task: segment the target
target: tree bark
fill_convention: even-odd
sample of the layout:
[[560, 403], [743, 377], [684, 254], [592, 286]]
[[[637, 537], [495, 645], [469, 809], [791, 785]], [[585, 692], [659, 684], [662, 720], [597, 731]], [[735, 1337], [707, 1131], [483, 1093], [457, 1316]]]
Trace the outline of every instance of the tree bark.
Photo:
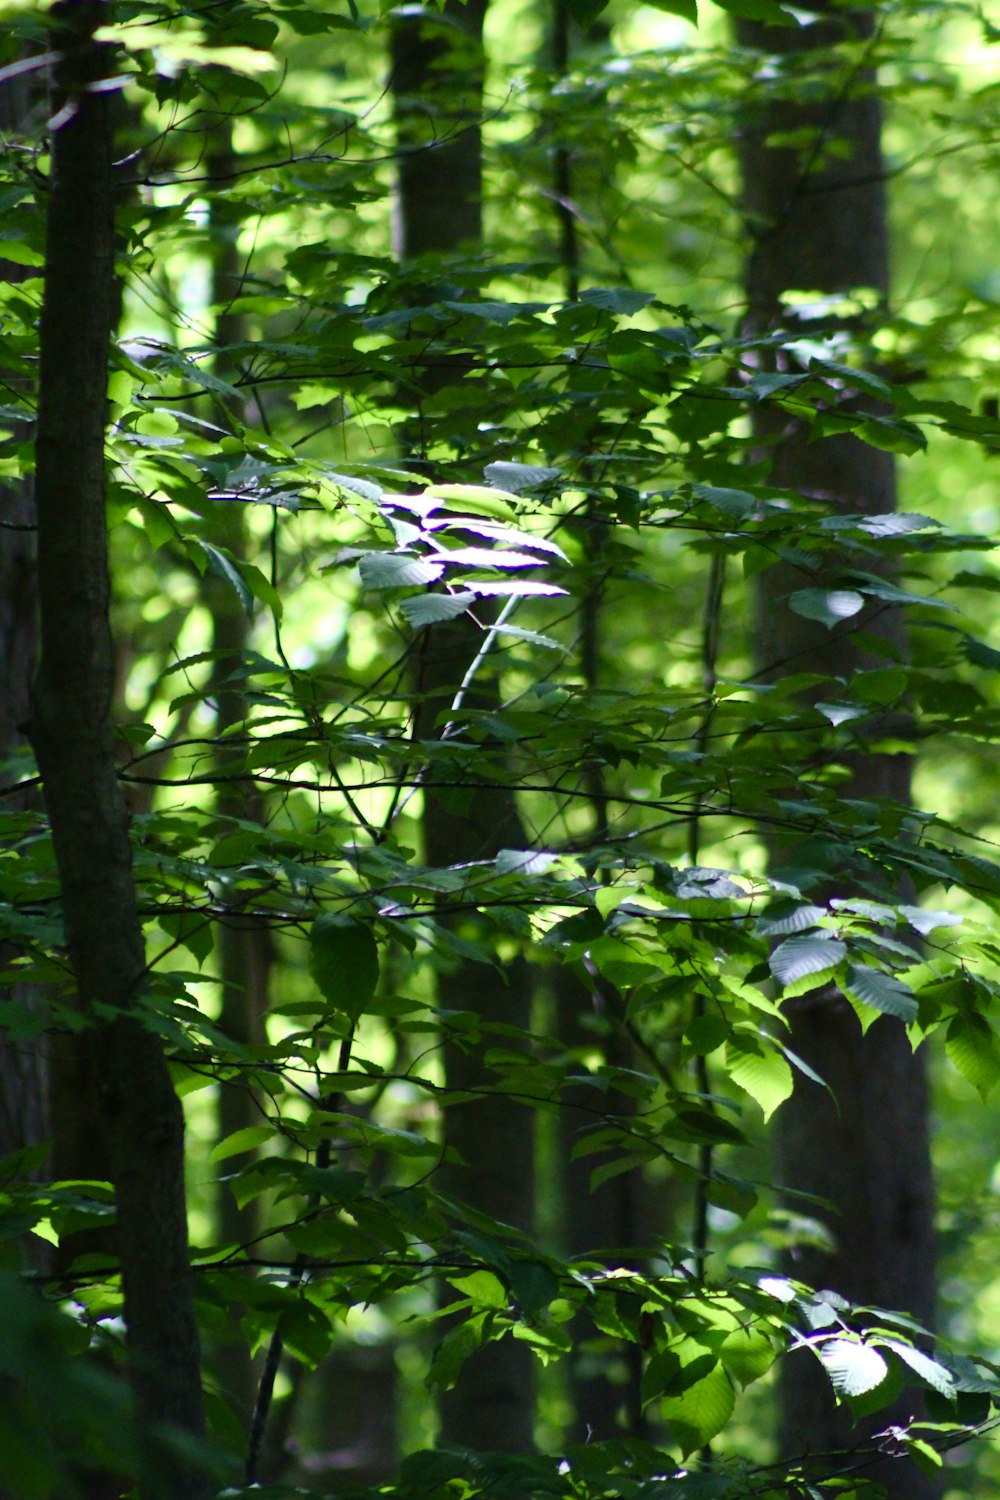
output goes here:
[[108, 93], [90, 87], [108, 72], [109, 60], [92, 33], [111, 17], [105, 4], [71, 0], [51, 10], [57, 64], [41, 335], [36, 463], [41, 660], [33, 694], [31, 735], [41, 771], [59, 875], [67, 947], [100, 1078], [101, 1105], [111, 1147], [131, 1380], [144, 1447], [143, 1495], [193, 1498], [206, 1492], [204, 1475], [189, 1455], [165, 1441], [170, 1428], [197, 1440], [203, 1429], [199, 1358], [187, 1253], [182, 1111], [171, 1082], [161, 1042], [146, 1014], [144, 947], [132, 872], [127, 813], [116, 776], [110, 713], [116, 665], [109, 619], [109, 575], [104, 500], [104, 434], [108, 354], [116, 307], [114, 260], [114, 193]]
[[[790, 1004], [791, 1047], [825, 1079], [836, 1099], [802, 1079], [775, 1119], [777, 1181], [830, 1201], [831, 1213], [822, 1212], [837, 1246], [831, 1255], [809, 1247], [796, 1250], [790, 1271], [814, 1287], [830, 1287], [856, 1302], [906, 1310], [926, 1325], [935, 1317], [934, 1202], [929, 1150], [927, 1082], [923, 1052], [914, 1055], [902, 1024], [880, 1017], [865, 1037], [848, 1002], [824, 990]], [[742, 45], [780, 57], [779, 85], [769, 97], [750, 93], [741, 150], [745, 205], [753, 238], [747, 268], [748, 332], [798, 331], [781, 294], [793, 289], [832, 295], [867, 288], [883, 303], [890, 292], [887, 217], [881, 153], [881, 108], [871, 73], [856, 58], [873, 34], [873, 14], [823, 5], [816, 23], [787, 29], [741, 21], [737, 37]], [[848, 435], [810, 443], [808, 427], [759, 402], [754, 408], [755, 433], [770, 456], [772, 481], [841, 512], [886, 513], [896, 506], [894, 459]], [[757, 652], [760, 668], [771, 676], [802, 670], [843, 678], [871, 663], [851, 639], [859, 625], [904, 646], [898, 615], [862, 616], [831, 631], [793, 614], [785, 601], [803, 582], [803, 573], [783, 564], [767, 571], [757, 598]], [[782, 1443], [787, 1456], [849, 1448], [858, 1439], [844, 1411], [835, 1407], [828, 1379], [811, 1355], [800, 1353], [787, 1360], [781, 1385]], [[907, 802], [910, 765], [905, 756], [864, 754], [851, 758], [847, 797]], [[891, 1500], [918, 1500], [936, 1493], [936, 1484], [908, 1463], [881, 1463], [877, 1473]], [[909, 1419], [918, 1405], [910, 1397], [875, 1418], [877, 1428]], [[843, 319], [801, 328], [815, 337], [840, 329], [863, 338], [863, 327]], [[770, 850], [773, 866], [795, 856], [788, 843]], [[785, 350], [777, 356], [778, 368], [795, 368], [795, 356]]]
[[[421, 255], [478, 249], [482, 239], [481, 119], [483, 95], [482, 32], [487, 0], [447, 1], [440, 15], [424, 12], [395, 21], [392, 40], [392, 89], [400, 147], [396, 233], [396, 251], [404, 261]], [[532, 1111], [497, 1095], [445, 1110], [444, 1141], [463, 1164], [442, 1169], [441, 1184], [475, 1208], [525, 1230], [532, 1224], [534, 1191], [534, 1132]], [[527, 1451], [534, 1442], [534, 1359], [527, 1347], [508, 1338], [480, 1350], [464, 1367], [456, 1387], [440, 1400], [440, 1440], [479, 1450]], [[427, 863], [441, 867], [494, 856], [503, 847], [523, 847], [524, 837], [512, 792], [486, 783], [470, 793], [460, 813], [442, 792], [424, 789], [423, 834]], [[528, 964], [519, 959], [499, 969], [465, 962], [438, 977], [438, 999], [443, 1010], [474, 1010], [483, 1022], [529, 1028], [532, 1015]], [[422, 740], [437, 737], [436, 716], [454, 696], [483, 640], [470, 620], [432, 626], [421, 651], [417, 732]], [[445, 1078], [450, 1088], [481, 1087], [490, 1080], [482, 1055], [491, 1044], [489, 1037], [470, 1051], [445, 1045]], [[464, 701], [467, 708], [497, 707], [499, 689], [487, 666]], [[428, 397], [448, 379], [447, 373], [428, 371], [421, 389]]]
[[[19, 755], [25, 750], [30, 690], [37, 649], [36, 613], [37, 603], [34, 510], [30, 480], [23, 478], [0, 482], [0, 788], [12, 788], [26, 772]], [[0, 1032], [0, 1160], [23, 1146], [42, 1142], [47, 1136], [47, 1056], [42, 1036], [17, 1041], [5, 1031]], [[27, 78], [19, 78], [0, 89], [0, 128], [6, 137], [21, 130], [31, 105]], [[28, 1012], [36, 1012], [41, 1002], [36, 986], [14, 983], [9, 993], [14, 1004]], [[31, 792], [8, 793], [2, 805], [7, 812], [22, 812], [31, 805]], [[22, 280], [25, 269], [0, 257], [0, 277], [7, 282]], [[0, 945], [0, 964], [14, 956], [7, 944]], [[27, 1247], [37, 1263], [41, 1241]]]
[[[239, 1047], [263, 1042], [273, 946], [270, 932], [260, 923], [234, 912], [218, 925], [216, 954], [221, 992], [219, 1029]], [[216, 371], [223, 379], [235, 374], [227, 347], [246, 337], [246, 318], [232, 309], [243, 284], [238, 245], [240, 211], [219, 190], [236, 177], [237, 159], [233, 148], [231, 121], [215, 126], [209, 147], [208, 168], [213, 190], [210, 202], [212, 265], [212, 303], [215, 317]], [[239, 684], [252, 628], [248, 614], [228, 582], [209, 572], [204, 579], [214, 655], [210, 695], [215, 707], [215, 732], [220, 772], [241, 761], [244, 751], [238, 730], [246, 721], [247, 699]], [[241, 1324], [242, 1307], [232, 1309], [214, 1361], [221, 1383], [245, 1425], [249, 1425], [256, 1389], [253, 1364]], [[240, 1073], [218, 1084], [217, 1127], [219, 1140], [260, 1123], [261, 1117], [252, 1087]], [[251, 1243], [260, 1228], [260, 1207], [256, 1199], [240, 1208], [227, 1181], [219, 1184], [216, 1203], [219, 1242], [231, 1245]], [[247, 554], [246, 506], [242, 501], [217, 501], [211, 519], [211, 538], [239, 563]], [[215, 797], [219, 818], [264, 821], [259, 795], [223, 780]], [[224, 422], [236, 424], [245, 414], [226, 408]]]

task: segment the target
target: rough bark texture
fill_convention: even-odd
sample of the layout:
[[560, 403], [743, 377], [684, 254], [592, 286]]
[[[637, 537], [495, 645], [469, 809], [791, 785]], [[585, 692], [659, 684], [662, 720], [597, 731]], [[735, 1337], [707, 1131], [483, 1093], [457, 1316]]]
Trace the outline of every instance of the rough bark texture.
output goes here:
[[[478, 247], [482, 234], [481, 195], [482, 30], [486, 0], [471, 0], [465, 5], [449, 0], [440, 15], [403, 16], [393, 25], [392, 85], [398, 132], [403, 151], [399, 167], [396, 245], [402, 259]], [[445, 1136], [465, 1165], [442, 1173], [442, 1185], [479, 1209], [507, 1223], [528, 1229], [533, 1216], [533, 1115], [499, 1095], [446, 1111]], [[524, 1451], [532, 1446], [534, 1419], [534, 1361], [526, 1346], [508, 1338], [477, 1353], [464, 1368], [457, 1386], [440, 1401], [441, 1440], [479, 1450]], [[425, 789], [423, 825], [426, 859], [434, 866], [491, 858], [500, 848], [524, 846], [513, 794], [488, 784], [468, 795], [462, 808], [429, 788]], [[527, 964], [519, 960], [501, 971], [466, 963], [439, 978], [438, 997], [444, 1010], [475, 1010], [484, 1022], [529, 1027], [531, 1002]], [[418, 735], [427, 740], [438, 734], [434, 717], [448, 706], [482, 642], [481, 632], [468, 620], [432, 627], [421, 653]], [[449, 1045], [445, 1055], [446, 1080], [451, 1087], [475, 1087], [488, 1081], [480, 1047], [467, 1053]], [[496, 707], [497, 694], [487, 671], [464, 702], [468, 708]], [[423, 387], [429, 396], [448, 378], [444, 372], [429, 372]]]
[[[790, 1005], [791, 1046], [830, 1084], [836, 1104], [819, 1087], [802, 1081], [776, 1118], [777, 1178], [789, 1187], [828, 1198], [834, 1210], [825, 1216], [838, 1247], [832, 1255], [805, 1248], [796, 1254], [792, 1273], [816, 1287], [831, 1287], [857, 1302], [903, 1309], [925, 1323], [933, 1321], [935, 1297], [932, 1181], [929, 1154], [924, 1054], [914, 1056], [902, 1025], [882, 1017], [864, 1038], [847, 1002], [824, 991]], [[872, 35], [872, 15], [819, 7], [828, 18], [815, 25], [777, 30], [740, 22], [739, 42], [779, 56], [780, 85], [759, 84], [770, 96], [750, 94], [742, 150], [745, 204], [754, 240], [746, 274], [750, 330], [757, 334], [795, 323], [779, 299], [789, 289], [834, 293], [869, 287], [884, 300], [889, 288], [886, 205], [880, 151], [881, 107], [859, 49]], [[804, 425], [757, 405], [756, 432], [771, 453], [773, 481], [844, 512], [885, 513], [896, 505], [893, 458], [846, 435], [811, 443]], [[804, 582], [800, 572], [785, 567], [769, 570], [757, 604], [758, 664], [771, 673], [802, 670], [845, 676], [868, 664], [851, 639], [859, 620], [829, 631], [793, 614], [782, 601]], [[828, 1381], [815, 1360], [800, 1353], [788, 1361], [781, 1387], [783, 1446], [788, 1455], [827, 1452], [851, 1446], [859, 1437], [833, 1402]], [[903, 756], [860, 755], [852, 763], [849, 797], [908, 800], [910, 767]], [[877, 1475], [892, 1500], [917, 1500], [935, 1493], [935, 1484], [907, 1463], [882, 1464]], [[903, 644], [899, 620], [883, 615], [862, 625]], [[767, 143], [775, 133], [812, 131], [811, 143], [796, 149]], [[878, 1427], [910, 1417], [916, 1403], [909, 1399], [875, 1419]], [[772, 848], [772, 862], [782, 863], [794, 850]]]
[[163, 1444], [160, 1434], [170, 1425], [195, 1438], [202, 1432], [201, 1385], [188, 1263], [183, 1168], [183, 1118], [158, 1037], [143, 1024], [145, 958], [133, 880], [126, 808], [117, 782], [110, 717], [115, 665], [109, 618], [109, 581], [104, 502], [104, 432], [108, 350], [115, 313], [113, 156], [106, 93], [87, 89], [88, 82], [103, 76], [108, 60], [91, 39], [95, 28], [109, 19], [108, 6], [76, 2], [53, 7], [54, 45], [60, 49], [47, 221], [46, 286], [42, 313], [36, 463], [41, 662], [33, 696], [31, 734], [41, 771], [61, 884], [66, 943], [99, 1069], [101, 1102], [111, 1147], [118, 1211], [117, 1237], [124, 1287], [130, 1373], [147, 1453], [142, 1492], [148, 1496], [196, 1497], [206, 1490], [201, 1475]]

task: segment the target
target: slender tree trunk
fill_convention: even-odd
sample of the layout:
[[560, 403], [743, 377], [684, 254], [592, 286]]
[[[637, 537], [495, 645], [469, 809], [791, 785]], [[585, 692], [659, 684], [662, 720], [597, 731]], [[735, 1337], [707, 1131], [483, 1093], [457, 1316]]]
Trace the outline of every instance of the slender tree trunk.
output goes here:
[[183, 1164], [183, 1119], [159, 1038], [143, 1021], [145, 958], [132, 872], [127, 813], [117, 780], [110, 717], [115, 665], [109, 618], [109, 580], [104, 498], [104, 436], [108, 351], [115, 314], [113, 159], [107, 93], [90, 87], [111, 65], [92, 32], [110, 18], [109, 6], [78, 1], [52, 7], [53, 45], [60, 53], [47, 215], [46, 283], [41, 328], [36, 470], [41, 661], [33, 695], [31, 734], [40, 766], [60, 878], [67, 946], [100, 1075], [101, 1104], [111, 1146], [130, 1371], [146, 1455], [142, 1493], [158, 1499], [201, 1496], [207, 1485], [191, 1459], [162, 1441], [169, 1427], [197, 1440], [203, 1429], [198, 1345], [188, 1266]]
[[[902, 1309], [928, 1325], [935, 1307], [933, 1197], [928, 1137], [928, 1100], [923, 1051], [914, 1056], [902, 1024], [880, 1017], [864, 1038], [849, 1003], [826, 990], [803, 997], [788, 1007], [792, 1047], [826, 1080], [835, 1098], [802, 1079], [776, 1118], [777, 1177], [785, 1186], [830, 1200], [832, 1213], [823, 1213], [837, 1246], [832, 1254], [802, 1248], [793, 1258], [792, 1273], [815, 1287], [831, 1287], [856, 1302]], [[872, 76], [856, 58], [874, 32], [872, 14], [819, 7], [828, 18], [807, 26], [776, 29], [740, 22], [739, 42], [783, 57], [784, 103], [751, 94], [742, 147], [745, 205], [754, 239], [746, 273], [750, 332], [794, 329], [794, 317], [780, 302], [790, 288], [835, 295], [866, 287], [884, 301], [889, 289], [886, 205], [880, 145], [881, 111]], [[810, 443], [807, 426], [757, 404], [754, 428], [772, 458], [772, 481], [841, 512], [888, 513], [896, 504], [893, 458], [845, 435]], [[793, 614], [782, 600], [803, 584], [802, 574], [784, 565], [769, 570], [757, 601], [757, 649], [760, 666], [771, 674], [802, 670], [844, 677], [870, 663], [851, 639], [858, 622], [829, 631]], [[788, 1455], [844, 1449], [857, 1439], [816, 1361], [802, 1352], [787, 1361], [781, 1388], [783, 1447]], [[904, 756], [865, 754], [853, 758], [847, 796], [907, 802], [910, 764]], [[877, 1474], [892, 1500], [921, 1500], [937, 1487], [908, 1463], [884, 1463]], [[864, 617], [862, 627], [904, 645], [898, 616]], [[909, 1418], [916, 1404], [908, 1397], [897, 1410], [878, 1413], [877, 1426]], [[808, 332], [864, 332], [843, 320]], [[770, 852], [775, 864], [795, 853], [787, 844]], [[793, 369], [794, 357], [784, 352], [778, 364]], [[778, 135], [798, 145], [773, 145]], [[837, 53], [841, 40], [854, 45]]]
[[[234, 913], [218, 926], [216, 955], [221, 989], [220, 1028], [239, 1047], [262, 1042], [273, 950], [270, 934], [261, 924]], [[239, 256], [240, 213], [218, 189], [231, 183], [237, 165], [230, 122], [215, 127], [207, 163], [213, 187], [210, 203], [212, 246], [212, 303], [215, 310], [215, 341], [221, 351], [215, 362], [220, 377], [232, 377], [234, 370], [225, 349], [246, 336], [245, 319], [232, 308], [241, 291], [242, 271]], [[205, 580], [215, 657], [210, 694], [216, 708], [215, 731], [220, 769], [225, 769], [244, 755], [239, 732], [247, 717], [247, 700], [238, 680], [245, 663], [252, 622], [229, 583], [210, 573]], [[236, 1307], [215, 1356], [220, 1383], [248, 1424], [255, 1396], [254, 1367], [240, 1325], [241, 1308]], [[239, 1072], [219, 1084], [217, 1123], [219, 1140], [260, 1123], [261, 1117], [251, 1088]], [[217, 1231], [222, 1244], [241, 1244], [251, 1242], [260, 1226], [259, 1204], [255, 1199], [240, 1209], [227, 1182], [221, 1182], [217, 1198]], [[212, 519], [211, 538], [238, 562], [247, 555], [246, 507], [243, 501], [217, 501]], [[215, 800], [221, 818], [263, 821], [259, 795], [223, 782]], [[227, 418], [239, 420], [243, 412], [228, 411]]]
[[[563, 1252], [581, 1255], [598, 1252], [621, 1262], [619, 1251], [638, 1246], [653, 1215], [639, 1212], [650, 1196], [638, 1170], [617, 1175], [593, 1191], [590, 1185], [593, 1161], [572, 1155], [582, 1120], [579, 1108], [593, 1107], [590, 1089], [563, 1091], [557, 1133]], [[571, 1441], [592, 1442], [623, 1436], [646, 1437], [647, 1425], [641, 1397], [642, 1349], [624, 1340], [616, 1347], [585, 1312], [573, 1320], [573, 1348], [568, 1363]], [[591, 1054], [597, 1046], [610, 1066], [630, 1067], [635, 1061], [623, 1023], [624, 1004], [620, 995], [596, 974], [586, 983], [568, 966], [560, 966], [553, 980], [557, 1035], [569, 1053]], [[586, 569], [585, 592], [579, 612], [580, 668], [587, 690], [596, 691], [602, 679], [602, 605], [607, 562], [602, 554], [605, 531], [593, 507], [578, 521]], [[574, 152], [564, 141], [553, 152], [552, 189], [566, 299], [574, 302], [579, 296], [583, 267], [575, 199]], [[569, 0], [552, 0], [548, 58], [555, 83], [567, 75], [572, 54], [572, 18]], [[583, 771], [590, 800], [595, 845], [606, 840], [606, 780], [601, 767], [592, 764]], [[634, 1102], [621, 1095], [608, 1100], [608, 1112], [628, 1115]], [[594, 467], [585, 457], [584, 470]]]
[[[403, 17], [393, 26], [392, 84], [401, 154], [398, 180], [397, 250], [402, 259], [480, 246], [482, 235], [481, 131], [485, 0], [448, 1], [440, 16]], [[445, 1111], [445, 1142], [464, 1165], [446, 1168], [441, 1181], [469, 1204], [507, 1223], [528, 1229], [533, 1217], [534, 1141], [532, 1112], [499, 1095]], [[534, 1419], [534, 1361], [527, 1347], [508, 1338], [481, 1351], [466, 1364], [456, 1387], [440, 1401], [441, 1440], [480, 1450], [524, 1451], [532, 1447]], [[424, 790], [423, 837], [428, 863], [443, 866], [491, 857], [504, 847], [523, 847], [524, 837], [511, 791], [486, 784], [470, 794], [460, 814], [439, 791]], [[499, 969], [465, 963], [438, 978], [438, 998], [444, 1010], [475, 1010], [483, 1022], [530, 1027], [531, 999], [528, 966], [521, 959]], [[436, 736], [435, 716], [448, 706], [481, 644], [481, 634], [470, 621], [432, 626], [421, 653], [417, 734], [425, 740]], [[478, 1087], [489, 1080], [483, 1058], [490, 1039], [470, 1051], [445, 1047], [446, 1078], [450, 1088]], [[496, 707], [497, 686], [487, 667], [464, 702], [468, 708]], [[424, 380], [427, 397], [443, 383], [437, 373]]]

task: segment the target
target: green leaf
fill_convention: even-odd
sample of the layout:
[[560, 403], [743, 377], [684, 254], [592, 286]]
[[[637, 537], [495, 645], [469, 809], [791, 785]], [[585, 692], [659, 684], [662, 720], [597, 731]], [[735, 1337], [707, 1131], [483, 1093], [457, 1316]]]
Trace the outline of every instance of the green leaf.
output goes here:
[[319, 1307], [307, 1299], [303, 1299], [282, 1312], [278, 1321], [277, 1331], [285, 1347], [310, 1368], [315, 1368], [328, 1352], [333, 1339], [333, 1330], [329, 1320]]
[[384, 552], [365, 553], [357, 562], [364, 586], [370, 590], [427, 585], [436, 581], [444, 571], [443, 563], [427, 561], [412, 554]]
[[274, 1139], [274, 1129], [270, 1126], [257, 1126], [241, 1129], [226, 1137], [213, 1148], [210, 1156], [213, 1161], [220, 1162], [240, 1153], [255, 1149], [256, 1147]]
[[696, 1450], [703, 1447], [722, 1431], [735, 1410], [735, 1390], [731, 1377], [721, 1362], [711, 1372], [680, 1395], [664, 1397], [658, 1405], [659, 1415], [667, 1424], [684, 1457]]
[[869, 710], [857, 705], [826, 703], [817, 701], [814, 706], [834, 727], [838, 727], [840, 724], [864, 717], [868, 714]]
[[367, 1010], [379, 982], [379, 962], [376, 942], [369, 926], [347, 915], [324, 913], [313, 922], [310, 932], [309, 970], [318, 988], [327, 1001], [354, 1021]]
[[854, 428], [855, 435], [870, 445], [881, 450], [904, 455], [911, 455], [926, 448], [927, 440], [921, 429], [914, 424], [900, 419], [880, 418], [870, 418]]
[[888, 1374], [888, 1365], [875, 1348], [858, 1340], [843, 1338], [834, 1338], [824, 1345], [820, 1352], [820, 1358], [830, 1377], [837, 1395], [848, 1397], [861, 1396], [875, 1389]]
[[448, 1277], [449, 1283], [475, 1305], [496, 1310], [504, 1310], [508, 1304], [508, 1294], [501, 1280], [491, 1271], [479, 1270], [462, 1277]]
[[210, 570], [224, 581], [229, 584], [249, 618], [253, 618], [254, 606], [254, 596], [238, 568], [225, 552], [208, 542], [198, 538], [193, 543], [205, 553]]
[[962, 925], [964, 918], [954, 913], [905, 905], [900, 905], [899, 911], [914, 929], [923, 936], [940, 927], [952, 927]]
[[965, 636], [963, 643], [963, 651], [966, 658], [971, 664], [993, 671], [1000, 671], [1000, 652], [980, 641], [970, 636]]
[[842, 981], [842, 987], [848, 996], [882, 1013], [896, 1017], [908, 1024], [916, 1019], [918, 1007], [917, 999], [910, 987], [894, 976], [868, 965], [853, 965], [848, 968], [847, 978]]
[[[561, 470], [553, 467], [505, 461], [495, 461], [487, 465], [483, 471], [488, 481], [499, 488], [515, 494], [553, 482], [561, 476]], [[602, 10], [606, 0], [597, 8]]]
[[985, 1017], [975, 1012], [959, 1012], [950, 1023], [946, 1035], [946, 1051], [950, 1060], [959, 1072], [977, 1091], [984, 1101], [1000, 1078], [1000, 1052], [995, 1034]]
[[720, 1351], [722, 1363], [732, 1377], [743, 1388], [760, 1378], [771, 1368], [777, 1356], [777, 1350], [768, 1335], [757, 1324], [736, 1329], [726, 1337]]
[[535, 1316], [551, 1304], [560, 1292], [560, 1285], [558, 1279], [548, 1266], [539, 1261], [521, 1260], [511, 1262], [508, 1275], [511, 1292], [525, 1315], [530, 1318]]
[[449, 1330], [435, 1351], [426, 1380], [428, 1387], [445, 1391], [453, 1385], [466, 1361], [483, 1342], [486, 1318], [490, 1315], [484, 1311], [465, 1321], [458, 1326]]
[[956, 1387], [954, 1377], [946, 1368], [928, 1355], [911, 1345], [896, 1340], [880, 1339], [880, 1344], [894, 1352], [900, 1359], [929, 1385], [943, 1395], [950, 1398], [956, 1393]]
[[431, 593], [415, 596], [401, 601], [399, 608], [412, 626], [416, 629], [453, 619], [465, 613], [475, 601], [477, 595], [468, 590], [456, 593]]
[[[630, 316], [641, 311], [655, 300], [654, 294], [627, 288], [590, 288], [581, 292], [579, 302], [616, 314]], [[657, 0], [650, 0], [659, 8], [681, 16], [697, 24], [696, 0], [672, 0], [668, 3], [661, 3]]]
[[788, 597], [788, 606], [799, 616], [819, 621], [829, 629], [860, 612], [864, 604], [864, 596], [853, 590], [828, 590], [811, 588], [796, 591]]
[[767, 1121], [782, 1102], [791, 1096], [794, 1086], [791, 1068], [785, 1059], [772, 1049], [757, 1043], [752, 1039], [740, 1035], [729, 1042], [726, 1049], [726, 1066], [734, 1081], [756, 1101]]
[[558, 586], [538, 581], [518, 578], [516, 579], [492, 581], [466, 580], [467, 587], [477, 595], [489, 597], [514, 597], [566, 595], [567, 590]]
[[565, 652], [568, 648], [550, 636], [529, 630], [504, 624], [492, 627], [494, 634], [514, 639], [527, 644], [533, 644], [544, 648]]
[[787, 987], [795, 984], [806, 977], [828, 973], [839, 965], [846, 956], [846, 945], [840, 940], [813, 935], [788, 938], [773, 951], [768, 961], [771, 972], [777, 980]]
[[683, 1339], [668, 1348], [654, 1352], [646, 1363], [641, 1382], [641, 1397], [643, 1405], [660, 1396], [679, 1396], [710, 1374], [717, 1367], [718, 1357], [690, 1339]]
[[756, 925], [757, 935], [764, 937], [773, 937], [803, 932], [817, 925], [820, 920], [827, 915], [825, 908], [811, 904], [800, 904], [792, 905], [785, 903], [774, 907], [760, 917]]

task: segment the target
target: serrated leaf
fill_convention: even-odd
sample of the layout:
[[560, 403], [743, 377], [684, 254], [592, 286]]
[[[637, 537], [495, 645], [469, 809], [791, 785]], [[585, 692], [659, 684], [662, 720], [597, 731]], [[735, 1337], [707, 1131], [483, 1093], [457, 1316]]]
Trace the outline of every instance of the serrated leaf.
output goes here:
[[517, 568], [541, 565], [543, 559], [529, 553], [500, 548], [494, 549], [470, 547], [464, 547], [442, 551], [439, 555], [441, 562], [445, 564], [472, 567]]
[[756, 924], [757, 935], [764, 937], [774, 937], [789, 934], [801, 933], [815, 926], [827, 914], [824, 908], [811, 904], [800, 904], [787, 909], [777, 908], [772, 912], [763, 914]]
[[449, 1283], [475, 1305], [496, 1310], [506, 1309], [508, 1302], [508, 1294], [502, 1282], [492, 1271], [479, 1270], [462, 1277], [448, 1277]]
[[995, 1035], [986, 1018], [974, 1012], [959, 1012], [950, 1023], [946, 1036], [946, 1053], [958, 1072], [977, 1090], [984, 1102], [1000, 1077], [1000, 1056]]
[[951, 927], [961, 925], [964, 919], [955, 913], [931, 910], [907, 905], [900, 905], [899, 911], [914, 929], [923, 936], [940, 927]]
[[382, 494], [382, 487], [372, 481], [330, 470], [324, 470], [324, 476], [332, 483], [347, 491], [372, 502], [378, 502]]
[[457, 593], [430, 593], [414, 596], [400, 602], [399, 608], [412, 626], [416, 629], [453, 619], [466, 612], [475, 601], [476, 595], [467, 589]]
[[465, 580], [468, 588], [478, 595], [491, 597], [496, 596], [517, 597], [566, 595], [568, 590], [551, 584], [525, 579], [491, 581]]
[[910, 987], [893, 975], [868, 965], [851, 965], [847, 977], [842, 983], [842, 988], [850, 997], [884, 1014], [894, 1016], [907, 1023], [916, 1019], [918, 1007], [916, 998]]
[[369, 926], [347, 915], [324, 913], [312, 923], [309, 940], [309, 970], [318, 988], [327, 1001], [354, 1021], [365, 1012], [374, 995], [379, 979], [379, 964], [377, 944]]
[[796, 936], [785, 940], [771, 953], [768, 963], [772, 974], [784, 986], [789, 986], [808, 976], [829, 972], [842, 962], [846, 955], [846, 945], [840, 940], [815, 936]]
[[364, 586], [371, 590], [429, 585], [437, 580], [444, 571], [443, 562], [430, 562], [411, 554], [388, 552], [369, 552], [360, 557], [358, 561], [359, 572]]
[[473, 512], [509, 521], [515, 518], [516, 496], [494, 487], [466, 484], [448, 484], [430, 487], [419, 497], [424, 501], [457, 501]]
[[[627, 288], [590, 288], [581, 292], [579, 300], [583, 303], [612, 313], [629, 316], [639, 312], [655, 300], [654, 294]], [[696, 23], [697, 13], [695, 0], [678, 0], [674, 3], [660, 3], [656, 0], [652, 0], [656, 7], [684, 17]]]
[[205, 554], [210, 570], [227, 583], [231, 587], [249, 618], [253, 617], [254, 603], [254, 596], [238, 568], [226, 554], [212, 544], [198, 538], [194, 542]]
[[426, 1380], [427, 1386], [433, 1389], [446, 1390], [452, 1386], [466, 1361], [482, 1343], [486, 1318], [490, 1314], [483, 1312], [467, 1320], [447, 1333], [435, 1351]]
[[726, 1066], [734, 1081], [750, 1095], [760, 1107], [766, 1122], [782, 1102], [792, 1095], [794, 1084], [791, 1069], [784, 1057], [769, 1048], [740, 1037], [729, 1042], [726, 1049]]
[[879, 450], [906, 455], [911, 455], [926, 448], [927, 440], [921, 429], [914, 424], [901, 419], [871, 418], [854, 428], [855, 436]]
[[491, 627], [494, 634], [512, 638], [528, 644], [533, 644], [549, 649], [565, 652], [568, 648], [550, 636], [518, 627], [503, 624]]
[[829, 629], [858, 613], [864, 606], [864, 597], [855, 590], [827, 590], [815, 589], [798, 590], [788, 597], [788, 606], [799, 616], [820, 622]]
[[723, 1364], [718, 1364], [709, 1374], [678, 1396], [662, 1398], [658, 1406], [659, 1414], [669, 1427], [684, 1456], [706, 1445], [719, 1433], [730, 1419], [735, 1407], [735, 1387]]
[[462, 516], [456, 517], [447, 516], [432, 519], [427, 526], [428, 530], [470, 531], [476, 535], [518, 548], [540, 551], [557, 557], [564, 561], [568, 560], [563, 549], [549, 538], [536, 536], [519, 527], [501, 524], [488, 520]]
[[739, 1327], [728, 1335], [721, 1347], [720, 1353], [723, 1366], [743, 1389], [768, 1372], [777, 1357], [777, 1351], [770, 1339], [758, 1326]]
[[517, 493], [549, 483], [559, 478], [561, 471], [557, 468], [546, 466], [519, 463], [511, 461], [495, 461], [485, 466], [484, 474], [488, 481], [499, 488]]
[[956, 1391], [955, 1379], [946, 1368], [921, 1350], [897, 1340], [881, 1339], [880, 1344], [893, 1351], [903, 1362], [939, 1393], [948, 1397], [953, 1397]]
[[841, 1338], [836, 1338], [825, 1344], [820, 1353], [820, 1358], [838, 1395], [849, 1397], [861, 1396], [875, 1389], [888, 1374], [888, 1365], [876, 1349], [859, 1341]]

